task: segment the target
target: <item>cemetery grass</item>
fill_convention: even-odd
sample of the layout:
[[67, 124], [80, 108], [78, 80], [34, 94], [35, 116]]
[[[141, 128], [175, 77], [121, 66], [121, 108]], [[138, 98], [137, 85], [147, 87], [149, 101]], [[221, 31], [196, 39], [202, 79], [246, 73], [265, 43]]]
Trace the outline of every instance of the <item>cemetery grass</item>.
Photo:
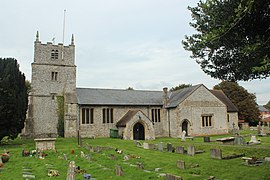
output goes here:
[[[223, 156], [244, 153], [246, 157], [255, 157], [259, 158], [270, 157], [270, 137], [260, 137], [261, 141], [261, 145], [250, 146], [244, 145], [223, 145], [216, 142], [217, 138], [231, 135], [220, 135], [218, 136], [211, 136], [211, 142], [205, 144], [202, 137], [197, 137], [193, 140], [188, 140], [184, 142], [177, 138], [157, 138], [156, 140], [147, 142], [156, 144], [162, 141], [165, 147], [167, 143], [171, 143], [175, 146], [184, 146], [186, 150], [189, 145], [194, 145], [197, 150], [202, 150], [206, 152], [192, 156], [185, 154], [181, 154], [165, 152], [161, 152], [156, 150], [149, 150], [137, 147], [133, 141], [111, 138], [83, 139], [83, 147], [78, 146], [77, 138], [57, 138], [56, 143], [57, 152], [53, 151], [46, 151], [47, 156], [43, 159], [32, 157], [22, 157], [22, 149], [29, 150], [35, 149], [35, 144], [33, 139], [17, 139], [7, 144], [0, 146], [0, 152], [3, 153], [5, 149], [10, 152], [10, 159], [0, 170], [0, 180], [18, 179], [22, 179], [22, 173], [27, 169], [38, 179], [66, 179], [67, 169], [67, 165], [69, 160], [74, 160], [76, 165], [83, 169], [94, 178], [99, 180], [108, 179], [133, 179], [137, 180], [144, 179], [166, 179], [159, 175], [168, 173], [180, 176], [184, 179], [206, 179], [210, 176], [215, 176], [218, 180], [228, 179], [226, 180], [242, 179], [253, 180], [270, 179], [270, 163], [265, 162], [258, 166], [246, 166], [241, 158], [237, 158], [226, 160], [218, 160], [210, 158], [210, 148], [222, 148]], [[108, 148], [97, 153], [88, 151], [90, 146], [94, 147], [99, 146]], [[61, 175], [54, 177], [48, 177], [48, 169], [58, 170]], [[177, 169], [176, 164], [177, 160], [185, 161], [186, 169]], [[115, 168], [118, 164], [123, 170], [123, 176], [115, 176]], [[90, 155], [91, 160], [80, 157], [81, 150], [86, 155]], [[76, 174], [76, 180], [84, 179], [83, 174]], [[125, 161], [123, 160], [125, 155], [130, 155], [134, 158]], [[137, 168], [137, 163], [143, 164], [144, 169]], [[117, 154], [115, 149], [123, 150], [123, 154]], [[64, 154], [67, 155], [68, 160], [64, 159]], [[116, 159], [115, 161], [110, 158], [113, 155]], [[250, 137], [246, 136], [246, 141], [249, 141]], [[71, 154], [71, 150], [74, 150], [74, 154]], [[145, 141], [139, 141], [142, 143]]]

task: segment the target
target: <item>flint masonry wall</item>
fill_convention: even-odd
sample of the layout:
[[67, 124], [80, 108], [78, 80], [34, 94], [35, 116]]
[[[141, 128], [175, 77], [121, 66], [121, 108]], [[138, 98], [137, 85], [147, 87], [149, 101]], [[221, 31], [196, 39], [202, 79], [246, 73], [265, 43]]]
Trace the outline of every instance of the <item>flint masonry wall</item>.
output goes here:
[[59, 109], [57, 101], [57, 96], [64, 96], [64, 103], [62, 108], [65, 110], [65, 120], [70, 122], [65, 123], [65, 128], [70, 131], [65, 132], [70, 136], [76, 135], [76, 122], [73, 121], [77, 119], [77, 109], [75, 104], [77, 103], [76, 90], [76, 67], [74, 63], [75, 61], [75, 47], [72, 40], [71, 44], [69, 46], [65, 46], [62, 44], [55, 45], [51, 43], [43, 44], [39, 40], [38, 34], [35, 42], [34, 55], [34, 61], [32, 64], [32, 69], [31, 90], [29, 110], [30, 112], [26, 121], [25, 135], [32, 137], [57, 137], [57, 126], [59, 117], [57, 113]]

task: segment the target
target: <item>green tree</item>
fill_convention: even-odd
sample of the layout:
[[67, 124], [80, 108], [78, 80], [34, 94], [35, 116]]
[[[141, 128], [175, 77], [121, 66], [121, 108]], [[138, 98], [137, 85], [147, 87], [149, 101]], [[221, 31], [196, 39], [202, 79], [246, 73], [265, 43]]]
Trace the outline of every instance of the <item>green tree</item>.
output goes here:
[[185, 38], [182, 42], [185, 49], [192, 52], [192, 56], [201, 67], [204, 72], [214, 78], [232, 81], [259, 79], [269, 77], [270, 73], [270, 4], [270, 0], [203, 0], [205, 1], [200, 1], [196, 7], [187, 7], [191, 12], [193, 20], [190, 25], [198, 32], [190, 36], [185, 36]]
[[270, 110], [270, 101], [268, 101], [267, 104], [263, 105], [263, 106], [269, 110]]
[[240, 120], [245, 120], [251, 124], [252, 125], [256, 124], [259, 120], [260, 113], [256, 102], [256, 96], [253, 94], [248, 92], [246, 89], [239, 85], [235, 82], [224, 81], [219, 84], [213, 87], [217, 90], [222, 90], [226, 95], [238, 109], [239, 110], [238, 115]]
[[133, 87], [129, 87], [125, 90], [134, 90], [134, 88]]
[[0, 58], [0, 141], [3, 137], [7, 136], [12, 139], [16, 138], [21, 131], [24, 127], [24, 125], [28, 103], [28, 98], [27, 89], [25, 81], [25, 75], [20, 72], [19, 67], [16, 59], [10, 58]]
[[179, 84], [179, 85], [171, 88], [170, 91], [174, 91], [185, 88], [190, 87], [193, 85], [191, 84]]

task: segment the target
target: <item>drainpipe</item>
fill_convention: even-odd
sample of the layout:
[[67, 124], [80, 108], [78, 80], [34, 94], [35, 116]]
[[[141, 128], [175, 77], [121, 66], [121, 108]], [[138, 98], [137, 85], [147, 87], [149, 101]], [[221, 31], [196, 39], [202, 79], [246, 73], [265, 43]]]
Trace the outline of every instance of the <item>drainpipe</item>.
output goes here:
[[167, 112], [168, 125], [169, 129], [168, 128], [169, 137], [171, 137], [170, 128], [170, 109], [168, 109]]

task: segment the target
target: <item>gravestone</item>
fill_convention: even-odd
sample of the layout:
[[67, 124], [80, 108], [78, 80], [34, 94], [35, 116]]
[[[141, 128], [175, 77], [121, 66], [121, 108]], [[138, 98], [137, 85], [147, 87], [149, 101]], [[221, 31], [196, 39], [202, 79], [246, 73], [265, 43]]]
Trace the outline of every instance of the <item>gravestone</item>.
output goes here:
[[177, 163], [177, 168], [181, 169], [185, 169], [185, 162], [181, 160], [178, 160]]
[[184, 129], [181, 136], [181, 141], [186, 141], [186, 131]]
[[149, 144], [149, 149], [154, 150], [155, 148], [155, 144]]
[[212, 158], [217, 159], [222, 159], [222, 150], [220, 149], [210, 149], [210, 154]]
[[115, 170], [116, 176], [123, 176], [123, 172], [122, 167], [118, 165], [119, 166], [116, 166]]
[[172, 152], [173, 151], [173, 147], [171, 143], [168, 143], [167, 146], [167, 150], [168, 152]]
[[149, 149], [149, 144], [146, 142], [143, 143], [143, 148], [145, 149]]
[[67, 177], [66, 180], [75, 180], [75, 162], [74, 161], [70, 161], [68, 165]]
[[257, 141], [256, 136], [251, 136], [251, 141], [250, 139], [249, 144], [261, 144], [259, 143], [261, 142]]
[[210, 137], [209, 136], [205, 136], [204, 138], [204, 142], [210, 142]]
[[178, 176], [170, 174], [166, 174], [166, 180], [182, 180], [182, 177], [180, 176]]
[[234, 142], [234, 144], [239, 145], [244, 145], [245, 143], [245, 141], [243, 137], [241, 136], [236, 136]]
[[139, 162], [137, 162], [137, 168], [140, 169], [144, 169], [144, 164]]
[[163, 151], [164, 150], [163, 143], [164, 142], [159, 142], [158, 145], [158, 149], [159, 151]]
[[34, 139], [34, 140], [36, 143], [36, 149], [41, 150], [55, 150], [55, 142], [56, 138], [42, 138], [40, 139]]
[[182, 146], [176, 146], [176, 153], [183, 154], [184, 154], [184, 147]]
[[193, 156], [195, 155], [195, 146], [190, 145], [189, 147], [188, 145], [187, 153], [188, 155]]
[[116, 155], [110, 154], [110, 159], [113, 160], [117, 160], [117, 157], [115, 156]]
[[66, 154], [63, 154], [64, 157], [63, 158], [66, 162], [68, 159]]

